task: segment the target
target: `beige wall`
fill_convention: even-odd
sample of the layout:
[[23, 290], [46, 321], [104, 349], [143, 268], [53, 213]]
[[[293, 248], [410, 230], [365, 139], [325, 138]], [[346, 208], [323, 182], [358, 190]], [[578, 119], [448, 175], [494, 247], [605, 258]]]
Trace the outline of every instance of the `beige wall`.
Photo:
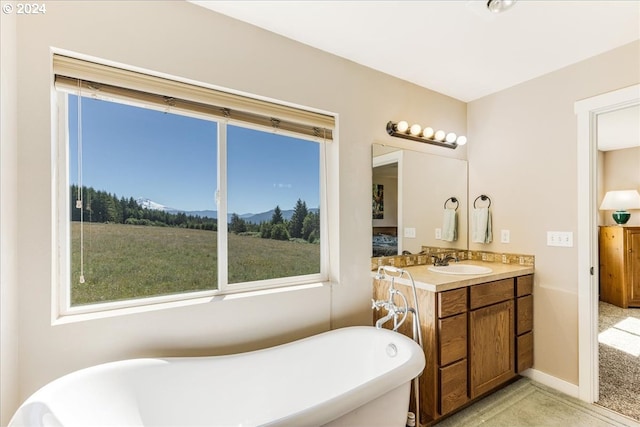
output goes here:
[[[466, 133], [466, 104], [435, 93], [181, 1], [173, 2], [106, 2], [48, 2], [46, 15], [17, 19], [18, 156], [17, 171], [19, 185], [18, 222], [18, 283], [8, 285], [19, 290], [18, 322], [19, 346], [8, 350], [19, 355], [18, 386], [11, 389], [12, 396], [2, 395], [3, 403], [24, 398], [49, 381], [65, 373], [102, 362], [139, 356], [217, 353], [249, 349], [274, 344], [334, 327], [370, 323], [371, 280], [368, 272], [371, 247], [371, 143], [391, 140], [384, 130], [387, 120], [430, 121], [440, 127]], [[329, 154], [340, 163], [329, 184], [339, 179], [336, 202], [329, 207], [334, 232], [338, 232], [337, 250], [333, 251], [339, 274], [333, 287], [220, 301], [205, 304], [55, 326], [51, 326], [52, 250], [52, 224], [46, 213], [52, 210], [51, 105], [51, 46], [182, 77], [335, 112], [339, 115], [339, 139]], [[465, 150], [444, 155], [465, 156]]]
[[[534, 254], [536, 258], [535, 292], [535, 369], [578, 385], [578, 291], [577, 246], [589, 243], [574, 241], [574, 248], [546, 247], [546, 231], [570, 231], [577, 235], [577, 127], [573, 104], [579, 100], [635, 84], [640, 81], [640, 42], [634, 42], [606, 53], [475, 101], [468, 104], [468, 120], [469, 200], [486, 193], [492, 199], [494, 242], [488, 245], [471, 244], [471, 248]], [[501, 229], [510, 229], [511, 244], [501, 244], [497, 237]]]
[[[603, 185], [602, 189], [599, 193], [598, 203], [601, 203], [607, 191], [634, 189], [640, 192], [640, 147], [607, 151], [602, 153], [603, 166], [600, 170], [602, 177]], [[631, 215], [627, 225], [640, 225], [640, 209], [630, 210]], [[613, 225], [615, 223], [609, 210], [602, 215], [600, 224], [605, 225]]]
[[17, 158], [17, 92], [15, 83], [17, 75], [16, 60], [16, 15], [1, 13], [0, 18], [0, 38], [2, 45], [0, 52], [0, 220], [0, 425], [6, 425], [18, 401], [18, 397], [15, 392], [18, 388], [18, 366], [17, 345], [18, 341], [17, 270], [17, 170], [15, 166]]

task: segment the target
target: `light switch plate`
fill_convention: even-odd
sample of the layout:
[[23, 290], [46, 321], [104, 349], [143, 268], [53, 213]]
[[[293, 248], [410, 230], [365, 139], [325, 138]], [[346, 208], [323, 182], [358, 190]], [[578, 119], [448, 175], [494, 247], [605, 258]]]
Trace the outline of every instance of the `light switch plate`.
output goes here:
[[573, 232], [547, 231], [547, 246], [566, 247], [573, 247]]
[[411, 227], [405, 227], [404, 230], [404, 234], [403, 234], [405, 238], [415, 238], [416, 236], [416, 229]]
[[501, 230], [501, 243], [510, 243], [510, 230], [503, 230], [505, 229]]

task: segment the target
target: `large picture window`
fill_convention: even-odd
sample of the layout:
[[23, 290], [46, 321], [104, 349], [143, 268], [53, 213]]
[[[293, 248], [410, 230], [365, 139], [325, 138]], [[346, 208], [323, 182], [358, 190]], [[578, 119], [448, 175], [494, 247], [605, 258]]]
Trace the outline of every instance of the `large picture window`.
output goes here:
[[55, 75], [61, 130], [58, 143], [59, 175], [58, 180], [59, 208], [60, 314], [101, 310], [101, 306], [126, 306], [198, 296], [324, 281], [327, 276], [325, 239], [328, 234], [323, 214], [324, 150], [329, 129], [292, 124], [281, 126], [281, 119], [262, 119], [259, 114], [240, 111], [235, 120], [232, 108], [210, 106], [202, 96], [196, 102], [159, 94], [161, 102], [154, 103], [149, 93], [65, 75]]

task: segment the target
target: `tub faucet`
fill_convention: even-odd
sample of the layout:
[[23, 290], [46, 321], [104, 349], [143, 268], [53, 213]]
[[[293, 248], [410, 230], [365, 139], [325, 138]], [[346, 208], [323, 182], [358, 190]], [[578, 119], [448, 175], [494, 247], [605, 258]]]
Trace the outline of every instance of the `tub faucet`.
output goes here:
[[[394, 287], [395, 276], [391, 276], [391, 283], [388, 291], [389, 295], [387, 300], [372, 300], [372, 309], [379, 310], [383, 308], [387, 310], [388, 314], [376, 321], [376, 328], [380, 329], [387, 322], [393, 319], [394, 325], [393, 330], [396, 331], [402, 323], [404, 323], [408, 313], [408, 304], [404, 295]], [[398, 269], [395, 267], [385, 267], [380, 267], [378, 273], [383, 279], [385, 270], [392, 272], [404, 272], [404, 270]], [[396, 296], [400, 298], [401, 302], [401, 305], [397, 305], [394, 300]]]
[[377, 329], [381, 329], [383, 324], [384, 324], [390, 320], [393, 319], [396, 314], [392, 312], [389, 312], [387, 315], [377, 320], [375, 326]]

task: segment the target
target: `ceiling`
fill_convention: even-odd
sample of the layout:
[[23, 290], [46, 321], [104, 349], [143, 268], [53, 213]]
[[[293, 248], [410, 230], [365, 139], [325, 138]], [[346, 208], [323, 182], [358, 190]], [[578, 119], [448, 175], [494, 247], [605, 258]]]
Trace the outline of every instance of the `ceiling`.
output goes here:
[[577, 0], [520, 0], [509, 10], [500, 14], [489, 13], [484, 0], [404, 1], [268, 1], [193, 1], [194, 3], [369, 67], [467, 102], [504, 89], [607, 51], [640, 38], [640, 0], [613, 1]]
[[597, 120], [597, 143], [599, 151], [608, 151], [640, 146], [640, 105], [633, 106], [598, 115]]
[[[341, 57], [466, 102], [491, 94], [634, 41], [640, 39], [640, 0], [607, 1], [585, 0], [520, 0], [506, 12], [495, 14], [488, 11], [484, 0], [374, 1], [359, 0], [353, 1], [300, 1], [288, 0], [198, 1], [192, 3], [249, 23]], [[620, 148], [617, 121], [621, 116], [626, 122], [625, 128], [635, 129], [633, 135], [639, 135], [640, 119], [636, 110], [603, 118], [602, 138], [615, 139], [608, 147]], [[640, 145], [640, 137], [634, 137], [631, 145]]]

